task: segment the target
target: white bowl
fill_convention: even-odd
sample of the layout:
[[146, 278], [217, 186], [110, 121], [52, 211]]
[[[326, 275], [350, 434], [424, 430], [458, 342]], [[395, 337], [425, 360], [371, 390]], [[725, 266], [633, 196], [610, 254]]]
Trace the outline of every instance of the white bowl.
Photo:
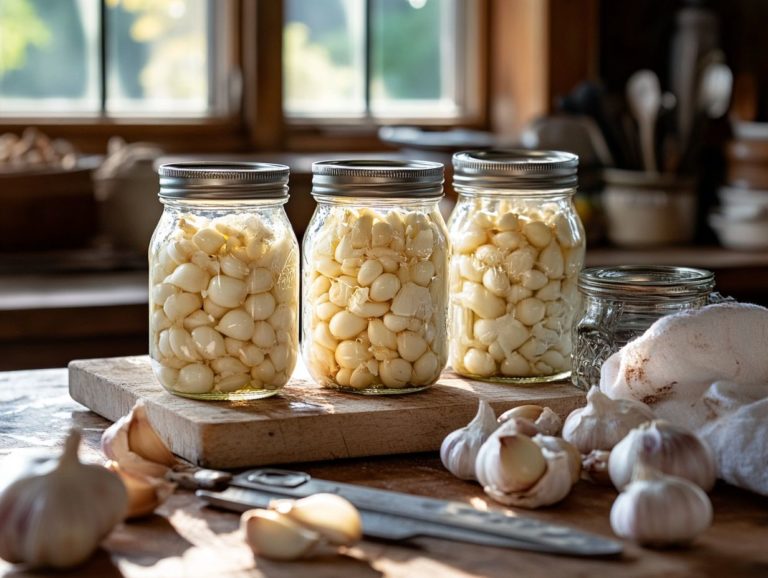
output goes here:
[[768, 220], [765, 216], [755, 219], [740, 219], [730, 218], [724, 214], [715, 211], [709, 215], [709, 223], [716, 233], [721, 244], [726, 248], [746, 250], [757, 250], [768, 249]]

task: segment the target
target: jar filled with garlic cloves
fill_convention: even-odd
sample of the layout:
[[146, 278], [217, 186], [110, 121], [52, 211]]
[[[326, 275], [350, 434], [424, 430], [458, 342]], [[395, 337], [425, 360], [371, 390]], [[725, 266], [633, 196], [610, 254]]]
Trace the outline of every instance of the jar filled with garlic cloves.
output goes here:
[[283, 207], [288, 199], [288, 166], [263, 163], [188, 163], [165, 164], [160, 167], [160, 199], [165, 209], [151, 241], [149, 251], [150, 283], [150, 356], [155, 377], [169, 392], [187, 397], [214, 400], [249, 400], [271, 396], [286, 384], [298, 358], [298, 313], [299, 309], [298, 242]]
[[584, 262], [585, 238], [583, 227], [571, 200], [576, 190], [578, 157], [570, 153], [554, 151], [499, 150], [476, 152], [462, 152], [454, 155], [454, 188], [460, 196], [448, 224], [452, 243], [450, 264], [450, 364], [457, 373], [476, 379], [516, 383], [548, 382], [568, 377], [571, 369], [571, 330], [578, 298], [576, 280]]
[[447, 360], [446, 318], [447, 314], [447, 231], [437, 205], [442, 197], [443, 169], [442, 164], [420, 161], [322, 161], [313, 165], [313, 194], [318, 204], [304, 237], [302, 261], [303, 296], [302, 303], [302, 353], [310, 373], [317, 382], [326, 387], [370, 395], [407, 393], [421, 390], [436, 382]]

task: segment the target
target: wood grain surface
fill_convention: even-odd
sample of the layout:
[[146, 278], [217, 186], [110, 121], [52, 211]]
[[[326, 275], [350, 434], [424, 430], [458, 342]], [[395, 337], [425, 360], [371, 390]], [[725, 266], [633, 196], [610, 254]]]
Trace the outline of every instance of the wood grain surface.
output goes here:
[[[516, 578], [588, 577], [657, 578], [708, 577], [731, 578], [768, 576], [768, 499], [718, 483], [711, 495], [714, 507], [714, 523], [689, 549], [649, 550], [627, 542], [624, 555], [612, 560], [577, 559], [423, 538], [403, 543], [387, 543], [365, 540], [341, 554], [285, 564], [254, 558], [241, 538], [238, 515], [207, 508], [189, 492], [179, 490], [149, 518], [117, 526], [91, 561], [68, 572], [36, 572], [0, 561], [0, 578], [48, 578], [195, 578], [199, 577], [252, 578]], [[66, 369], [0, 373], [0, 457], [31, 447], [58, 447], [69, 427], [78, 426], [85, 436], [80, 458], [93, 462], [105, 461], [98, 447], [99, 439], [108, 422], [71, 400], [66, 390]], [[478, 485], [456, 479], [443, 469], [435, 453], [292, 464], [316, 477], [468, 503], [480, 507], [504, 509], [487, 499]], [[532, 516], [612, 537], [608, 515], [617, 492], [610, 488], [579, 482], [562, 504], [534, 511], [508, 509], [517, 515]]]
[[175, 453], [196, 464], [213, 468], [232, 468], [271, 464], [430, 451], [437, 450], [446, 434], [467, 424], [477, 410], [478, 398], [488, 400], [497, 413], [518, 405], [534, 403], [550, 407], [562, 417], [583, 404], [584, 393], [567, 383], [520, 387], [465, 380], [449, 373], [443, 375], [438, 384], [425, 391], [407, 395], [375, 397], [341, 393], [315, 385], [304, 368], [299, 365], [289, 384], [278, 396], [251, 402], [217, 402], [192, 400], [166, 393], [152, 375], [147, 356], [72, 361], [69, 366], [69, 388], [72, 398], [111, 421], [127, 413], [137, 399], [145, 399], [150, 416]]

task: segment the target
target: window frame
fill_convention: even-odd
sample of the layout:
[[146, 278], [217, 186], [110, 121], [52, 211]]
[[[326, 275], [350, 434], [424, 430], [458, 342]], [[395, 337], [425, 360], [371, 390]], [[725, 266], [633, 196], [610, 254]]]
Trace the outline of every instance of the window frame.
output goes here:
[[[233, 74], [241, 96], [226, 116], [219, 117], [159, 119], [155, 118], [62, 118], [0, 117], [0, 132], [22, 132], [27, 126], [35, 126], [52, 137], [69, 139], [84, 153], [104, 153], [109, 137], [120, 136], [129, 141], [154, 141], [170, 153], [213, 153], [266, 151], [275, 152], [371, 151], [388, 149], [377, 137], [378, 126], [406, 122], [438, 130], [458, 127], [496, 131], [502, 134], [514, 133], [527, 119], [550, 109], [553, 91], [575, 74], [585, 72], [594, 78], [596, 63], [597, 0], [462, 0], [466, 5], [475, 4], [471, 12], [477, 32], [475, 42], [469, 42], [464, 53], [476, 62], [473, 101], [465, 117], [453, 119], [399, 119], [395, 118], [358, 120], [330, 119], [286, 119], [283, 112], [282, 57], [283, 2], [278, 0], [216, 0], [217, 4], [226, 4], [227, 23], [220, 32], [223, 63]], [[578, 70], [564, 68], [561, 59], [565, 54], [570, 64], [579, 63]], [[584, 27], [572, 26], [574, 14], [584, 17]], [[541, 27], [541, 34], [530, 34], [531, 27]], [[581, 42], [585, 34], [593, 38], [592, 42]], [[568, 32], [578, 28], [582, 31], [576, 35]], [[568, 20], [557, 15], [569, 13]], [[509, 54], [524, 56], [510, 59]]]

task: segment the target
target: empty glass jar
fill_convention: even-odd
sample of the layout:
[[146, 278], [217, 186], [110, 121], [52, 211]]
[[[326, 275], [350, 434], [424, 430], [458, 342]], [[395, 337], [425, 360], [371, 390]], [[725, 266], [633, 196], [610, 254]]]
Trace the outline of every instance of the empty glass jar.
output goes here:
[[571, 201], [576, 189], [578, 157], [569, 153], [550, 151], [510, 150], [457, 153], [454, 157], [454, 187], [460, 197], [448, 223], [451, 238], [450, 281], [450, 364], [457, 373], [477, 379], [521, 383], [546, 382], [566, 378], [571, 370], [571, 332], [578, 298], [576, 284], [578, 274], [583, 266], [585, 250], [584, 229]]
[[429, 161], [328, 161], [313, 164], [313, 194], [318, 204], [304, 238], [303, 247], [302, 352], [310, 374], [322, 386], [365, 394], [395, 394], [418, 391], [436, 382], [447, 360], [446, 318], [447, 314], [447, 232], [437, 205], [442, 197], [443, 165]]
[[663, 316], [723, 300], [719, 295], [713, 293], [715, 281], [713, 273], [702, 269], [668, 266], [619, 266], [615, 267], [596, 267], [583, 270], [579, 278], [578, 287], [583, 296], [577, 323], [574, 329], [574, 368], [571, 381], [578, 387], [585, 390], [600, 383], [600, 371], [605, 360], [630, 341], [640, 336], [657, 320]]
[[160, 166], [160, 199], [165, 209], [151, 241], [149, 252], [150, 282], [150, 354], [154, 375], [165, 388], [175, 394], [200, 399], [257, 399], [273, 395], [288, 381], [298, 357], [298, 243], [283, 207], [288, 198], [288, 166], [260, 163], [176, 163]]

